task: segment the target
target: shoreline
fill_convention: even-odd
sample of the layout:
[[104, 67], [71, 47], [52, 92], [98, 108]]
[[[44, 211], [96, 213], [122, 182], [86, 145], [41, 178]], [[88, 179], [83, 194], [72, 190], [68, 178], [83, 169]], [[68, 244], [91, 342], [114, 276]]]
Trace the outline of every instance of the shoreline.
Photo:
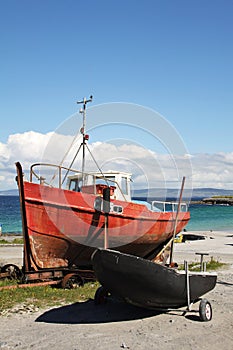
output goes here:
[[[233, 228], [229, 228], [225, 229], [196, 229], [198, 230], [190, 229], [185, 229], [179, 233], [195, 234], [196, 233], [208, 233], [221, 232], [232, 233], [233, 235]], [[1, 232], [0, 235], [0, 240], [2, 236], [3, 237], [10, 237], [14, 236], [18, 237], [19, 236], [23, 236], [23, 233], [21, 232]]]
[[[194, 229], [189, 229], [184, 228], [184, 230], [180, 232], [183, 233], [187, 233], [202, 232], [226, 232], [233, 233], [233, 229], [232, 227], [230, 228], [223, 228], [215, 229], [217, 228], [211, 229], [205, 229], [207, 228], [200, 229], [202, 228]], [[12, 235], [15, 236], [23, 236], [23, 233], [18, 231], [17, 232], [13, 231], [7, 232], [0, 232], [0, 240], [2, 236], [3, 237], [11, 237]]]
[[[204, 236], [206, 239], [190, 240], [185, 240], [185, 242], [179, 243], [174, 243], [174, 261], [180, 264], [186, 260], [189, 262], [200, 261], [200, 256], [195, 254], [199, 252], [204, 252], [208, 254], [208, 256], [204, 258], [209, 260], [212, 256], [215, 260], [232, 265], [233, 265], [233, 231], [208, 231], [200, 230], [198, 231], [192, 231], [180, 232], [186, 235]], [[0, 238], [9, 241], [9, 244], [0, 244], [0, 265], [8, 263], [13, 263], [21, 267], [23, 263], [23, 244], [10, 244], [11, 241], [22, 236], [10, 234], [6, 235], [2, 234]]]

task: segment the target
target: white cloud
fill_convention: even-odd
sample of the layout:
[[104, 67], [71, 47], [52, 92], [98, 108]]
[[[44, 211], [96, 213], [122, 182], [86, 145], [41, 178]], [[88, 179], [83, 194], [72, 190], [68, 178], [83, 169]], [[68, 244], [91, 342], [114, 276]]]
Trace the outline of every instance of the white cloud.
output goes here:
[[233, 172], [233, 153], [226, 153], [221, 152], [213, 154], [197, 154], [192, 158], [193, 178], [193, 187], [213, 187], [218, 188], [233, 189], [233, 180], [232, 176]]
[[[233, 153], [199, 154], [187, 154], [177, 156], [168, 154], [159, 154], [135, 144], [103, 143], [98, 142], [88, 145], [98, 164], [105, 170], [120, 170], [130, 172], [134, 174], [134, 185], [141, 188], [147, 184], [151, 187], [161, 186], [161, 183], [170, 188], [179, 186], [182, 176], [187, 176], [186, 188], [190, 187], [192, 181], [193, 187], [208, 187], [232, 189], [233, 185], [232, 175], [233, 171]], [[24, 171], [29, 168], [32, 163], [42, 161], [60, 163], [64, 155], [67, 151], [73, 139], [73, 136], [66, 136], [53, 133], [42, 134], [32, 131], [19, 134], [10, 135], [6, 144], [0, 142], [0, 190], [7, 189], [16, 188], [15, 180], [15, 161], [19, 161], [23, 164]], [[67, 160], [64, 164], [69, 165], [73, 156], [78, 148], [80, 139], [75, 141]], [[87, 150], [87, 156], [86, 165], [88, 170], [97, 170]], [[80, 168], [80, 160], [73, 165]]]
[[9, 136], [6, 144], [0, 143], [0, 171], [1, 175], [0, 180], [0, 189], [2, 190], [16, 187], [15, 180], [15, 161], [21, 161], [25, 169], [28, 169], [33, 162], [40, 161], [43, 153], [44, 152], [44, 148], [50, 138], [52, 133], [49, 133], [44, 135], [33, 131], [29, 131], [21, 134], [14, 134]]

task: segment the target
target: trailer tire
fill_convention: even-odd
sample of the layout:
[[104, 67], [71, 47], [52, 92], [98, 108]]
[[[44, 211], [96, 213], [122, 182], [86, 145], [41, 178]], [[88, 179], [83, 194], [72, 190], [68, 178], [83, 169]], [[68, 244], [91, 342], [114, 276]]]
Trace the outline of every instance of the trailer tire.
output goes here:
[[100, 286], [96, 291], [94, 299], [95, 305], [103, 305], [107, 303], [107, 298], [109, 293], [108, 292], [103, 286]]
[[199, 312], [201, 321], [206, 322], [210, 321], [212, 318], [212, 308], [210, 302], [206, 299], [202, 299], [199, 306]]
[[77, 288], [84, 285], [84, 282], [81, 276], [75, 273], [70, 273], [66, 275], [65, 275], [61, 282], [61, 287], [64, 289], [72, 289]]
[[9, 273], [9, 277], [8, 278], [13, 280], [14, 279], [18, 280], [21, 279], [22, 275], [22, 273], [20, 269], [17, 265], [11, 264], [7, 264], [5, 265], [1, 268], [1, 272], [7, 272]]

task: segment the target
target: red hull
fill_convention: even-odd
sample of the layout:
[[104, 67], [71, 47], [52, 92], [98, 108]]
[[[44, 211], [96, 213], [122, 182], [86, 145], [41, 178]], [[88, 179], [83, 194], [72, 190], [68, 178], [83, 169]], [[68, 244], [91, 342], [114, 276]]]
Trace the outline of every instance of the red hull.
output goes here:
[[[28, 238], [28, 253], [30, 257], [30, 267], [35, 269], [72, 266], [87, 266], [91, 264], [91, 255], [96, 247], [104, 247], [104, 241], [105, 213], [94, 210], [95, 195], [59, 189], [27, 182], [22, 182], [20, 187], [22, 211], [24, 218], [24, 228], [25, 234]], [[123, 214], [111, 212], [108, 215], [108, 244], [110, 248], [145, 258], [153, 258], [162, 245], [173, 235], [176, 212], [151, 212], [146, 206], [132, 202], [110, 201], [123, 207]], [[188, 222], [190, 216], [189, 212], [179, 212], [176, 233], [180, 232]]]

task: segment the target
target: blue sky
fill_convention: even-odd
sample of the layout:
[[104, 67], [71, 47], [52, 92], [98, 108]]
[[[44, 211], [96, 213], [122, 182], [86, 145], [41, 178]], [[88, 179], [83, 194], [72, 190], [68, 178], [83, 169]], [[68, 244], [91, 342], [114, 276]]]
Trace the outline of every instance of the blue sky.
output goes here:
[[139, 104], [154, 109], [164, 116], [178, 131], [191, 154], [213, 154], [221, 152], [232, 153], [233, 107], [233, 0], [188, 0], [101, 1], [49, 0], [45, 1], [9, 0], [0, 2], [0, 28], [1, 42], [0, 51], [1, 73], [0, 94], [1, 98], [0, 109], [1, 119], [0, 142], [5, 145], [10, 135], [32, 131], [45, 134], [53, 130], [68, 117], [77, 111], [78, 107], [74, 101], [90, 94], [94, 95], [93, 105], [111, 102], [127, 102]]

